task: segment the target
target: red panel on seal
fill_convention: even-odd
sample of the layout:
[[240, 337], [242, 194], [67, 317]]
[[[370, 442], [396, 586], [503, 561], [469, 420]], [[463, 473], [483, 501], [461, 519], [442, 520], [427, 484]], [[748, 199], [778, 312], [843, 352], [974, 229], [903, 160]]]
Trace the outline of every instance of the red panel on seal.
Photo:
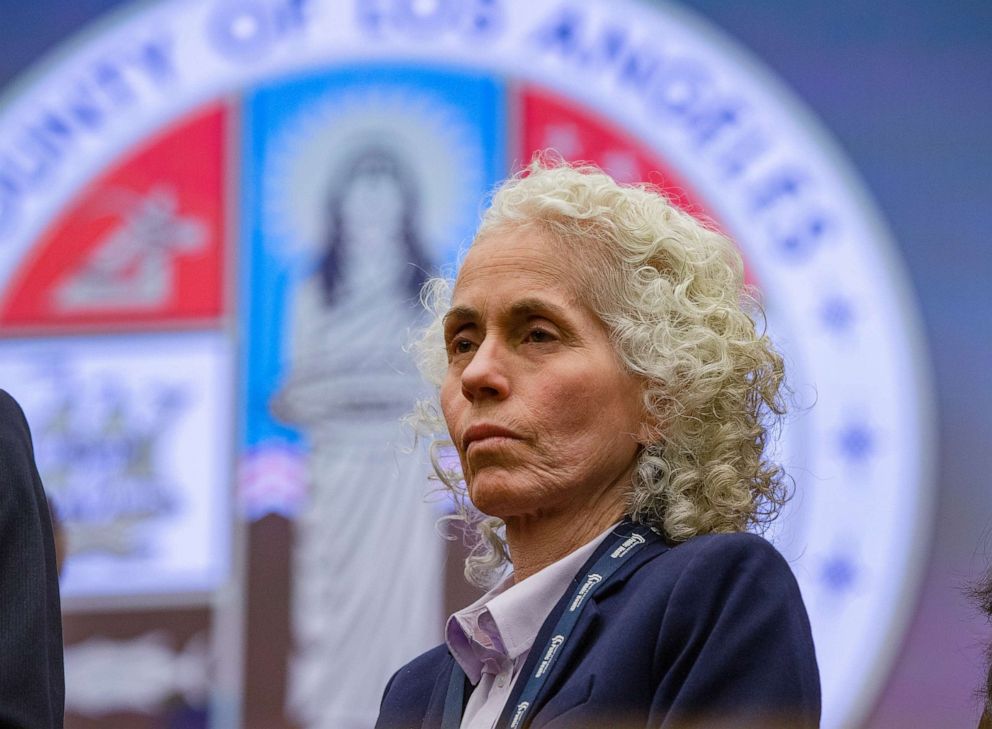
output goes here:
[[699, 217], [715, 219], [687, 184], [638, 139], [584, 108], [569, 100], [533, 86], [524, 86], [520, 92], [522, 130], [517, 158], [528, 161], [536, 150], [554, 149], [569, 161], [586, 161], [594, 163], [621, 183], [648, 182], [666, 192], [670, 199], [680, 207]]
[[177, 123], [147, 141], [88, 185], [41, 236], [12, 278], [0, 305], [0, 323], [7, 334], [12, 329], [117, 329], [150, 324], [188, 323], [216, 320], [222, 311], [225, 226], [224, 201], [225, 141], [225, 110], [216, 104]]
[[[517, 146], [512, 155], [518, 162], [529, 160], [539, 150], [553, 149], [567, 160], [593, 162], [621, 183], [646, 182], [665, 192], [671, 201], [684, 210], [722, 230], [727, 230], [694, 190], [647, 146], [632, 135], [584, 107], [544, 89], [531, 85], [523, 85], [518, 92], [519, 115], [520, 125]], [[753, 273], [745, 264], [745, 279], [750, 284], [756, 284]]]

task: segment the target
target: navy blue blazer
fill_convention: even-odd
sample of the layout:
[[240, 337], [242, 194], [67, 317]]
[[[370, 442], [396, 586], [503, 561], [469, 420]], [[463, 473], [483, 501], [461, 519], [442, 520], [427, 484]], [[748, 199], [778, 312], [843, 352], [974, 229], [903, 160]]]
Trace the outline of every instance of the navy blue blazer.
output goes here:
[[33, 448], [27, 422], [19, 406], [6, 392], [0, 389], [0, 729], [59, 729], [63, 726], [64, 690], [62, 634], [58, 578], [52, 525], [48, 504], [34, 460]]
[[[764, 539], [749, 533], [703, 535], [674, 546], [657, 539], [643, 546], [590, 601], [534, 704], [530, 729], [725, 727], [815, 728], [820, 724], [820, 684], [809, 622], [797, 584], [784, 558]], [[442, 644], [401, 667], [386, 687], [376, 729], [427, 729], [439, 727], [454, 660]], [[531, 676], [538, 658], [567, 602], [571, 586], [545, 621], [520, 676]], [[608, 546], [606, 539], [572, 581], [574, 585]], [[526, 681], [519, 679], [507, 703], [514, 704]]]

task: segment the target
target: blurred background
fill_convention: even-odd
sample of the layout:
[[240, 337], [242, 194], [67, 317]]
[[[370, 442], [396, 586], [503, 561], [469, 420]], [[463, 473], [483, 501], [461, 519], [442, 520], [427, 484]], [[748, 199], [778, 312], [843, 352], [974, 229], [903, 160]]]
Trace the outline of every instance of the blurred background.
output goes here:
[[32, 426], [39, 465], [62, 531], [68, 727], [371, 727], [384, 682], [396, 667], [438, 641], [444, 615], [474, 598], [460, 578], [460, 548], [437, 537], [433, 524], [450, 506], [429, 491], [427, 456], [397, 424], [423, 388], [400, 348], [421, 319], [414, 302], [425, 272], [449, 265], [472, 234], [485, 193], [539, 148], [597, 162], [621, 180], [658, 183], [680, 204], [715, 221], [737, 240], [789, 363], [800, 401], [817, 406], [791, 420], [779, 447], [801, 493], [773, 537], [795, 569], [811, 613], [824, 680], [824, 727], [924, 728], [977, 726], [984, 650], [992, 634], [963, 593], [992, 561], [992, 417], [990, 297], [992, 5], [986, 2], [606, 2], [227, 0], [197, 3], [108, 0], [0, 0], [0, 385], [21, 402]]

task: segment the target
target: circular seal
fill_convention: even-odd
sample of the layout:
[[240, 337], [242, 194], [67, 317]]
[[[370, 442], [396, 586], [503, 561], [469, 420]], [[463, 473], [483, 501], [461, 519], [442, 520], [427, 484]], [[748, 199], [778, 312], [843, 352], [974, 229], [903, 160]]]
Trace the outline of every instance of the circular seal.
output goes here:
[[[93, 366], [96, 337], [154, 337], [168, 328], [171, 353], [162, 370], [145, 367], [160, 390], [198, 374], [176, 366], [184, 330], [230, 343], [212, 348], [212, 372], [239, 371], [247, 387], [228, 384], [235, 408], [205, 394], [188, 442], [224, 453], [222, 430], [234, 441], [250, 517], [274, 511], [305, 519], [307, 444], [324, 436], [272, 411], [279, 392], [305, 393], [301, 407], [323, 392], [350, 390], [335, 423], [363, 420], [377, 403], [355, 391], [380, 377], [341, 352], [353, 340], [372, 351], [392, 342], [344, 319], [352, 285], [334, 272], [356, 220], [366, 220], [363, 243], [429, 267], [449, 263], [468, 239], [485, 191], [540, 147], [597, 162], [621, 180], [646, 179], [667, 186], [680, 203], [714, 220], [738, 242], [766, 309], [770, 331], [785, 352], [800, 409], [783, 431], [778, 454], [795, 480], [797, 496], [771, 537], [793, 566], [810, 612], [822, 675], [825, 727], [852, 726], [863, 720], [890, 669], [918, 584], [933, 508], [930, 384], [918, 318], [891, 235], [849, 164], [800, 103], [737, 43], [675, 3], [573, 3], [551, 0], [388, 1], [274, 0], [159, 0], [115, 16], [58, 55], [3, 100], [0, 119], [0, 349], [21, 363], [1, 370], [28, 379], [35, 345], [84, 343], [62, 358], [74, 378], [94, 369], [106, 380], [114, 365]], [[185, 528], [204, 530], [234, 518], [230, 501], [184, 500], [181, 469], [161, 482], [178, 483], [169, 513], [203, 509]], [[306, 365], [303, 345], [332, 330], [341, 370], [306, 370], [297, 387], [286, 378]], [[346, 168], [394, 201], [386, 213], [370, 217], [359, 186], [338, 184]], [[127, 554], [83, 570], [110, 595], [125, 589], [112, 576]], [[418, 278], [398, 266], [381, 296], [406, 301]], [[203, 567], [197, 589], [231, 580], [224, 546], [214, 563]], [[148, 429], [146, 467], [169, 471], [170, 450]], [[322, 715], [303, 691], [295, 691], [298, 715], [317, 722]], [[139, 381], [114, 418], [142, 409]], [[110, 421], [59, 431], [80, 441]], [[405, 377], [390, 372], [390, 393], [408, 389]], [[389, 324], [406, 328], [413, 319], [403, 314]], [[53, 409], [54, 396], [29, 405]], [[369, 425], [363, 437], [389, 437]]]

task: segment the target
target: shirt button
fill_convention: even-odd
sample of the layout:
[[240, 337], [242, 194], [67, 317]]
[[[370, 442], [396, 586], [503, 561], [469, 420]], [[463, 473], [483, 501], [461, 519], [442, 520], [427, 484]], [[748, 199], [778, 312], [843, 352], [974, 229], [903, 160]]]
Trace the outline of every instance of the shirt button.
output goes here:
[[501, 689], [505, 687], [506, 683], [506, 676], [503, 672], [497, 676], [496, 683], [497, 687]]

